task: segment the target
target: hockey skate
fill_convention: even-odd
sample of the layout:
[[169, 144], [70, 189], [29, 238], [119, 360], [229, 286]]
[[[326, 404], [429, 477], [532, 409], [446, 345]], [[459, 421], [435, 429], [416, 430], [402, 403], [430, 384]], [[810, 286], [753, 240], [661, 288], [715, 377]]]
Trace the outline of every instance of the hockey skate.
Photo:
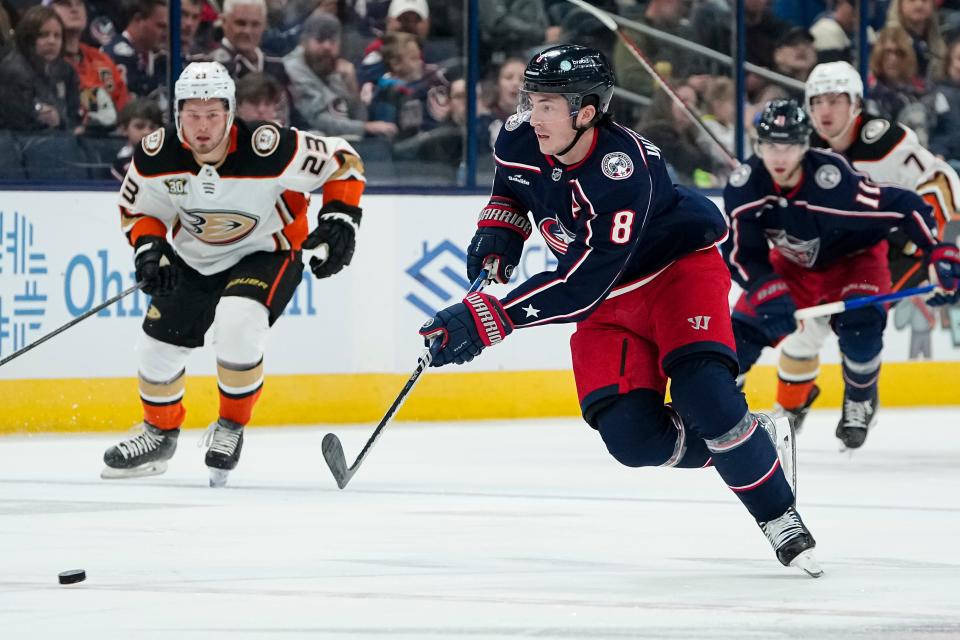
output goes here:
[[162, 430], [145, 422], [141, 424], [142, 430], [136, 435], [108, 449], [104, 455], [105, 467], [100, 476], [104, 479], [113, 479], [152, 476], [163, 474], [167, 469], [167, 461], [175, 454], [180, 429]]
[[775, 446], [782, 470], [795, 497], [797, 490], [796, 467], [796, 450], [793, 426], [785, 415], [772, 416], [765, 413], [755, 413], [754, 415], [760, 425], [769, 435]]
[[823, 571], [816, 559], [813, 550], [816, 545], [814, 538], [801, 519], [795, 508], [791, 506], [783, 515], [767, 522], [757, 522], [761, 529], [771, 544], [780, 562], [785, 566], [798, 568], [814, 578], [821, 577]]
[[863, 445], [869, 431], [876, 423], [879, 405], [876, 390], [871, 397], [863, 401], [856, 401], [845, 396], [843, 407], [842, 416], [836, 431], [836, 435], [841, 441], [843, 446], [841, 451], [857, 449]]
[[811, 406], [820, 394], [820, 388], [814, 384], [804, 404], [800, 407], [792, 409], [787, 409], [778, 404], [774, 404], [774, 414], [783, 415], [789, 420], [795, 434], [799, 433]]
[[242, 448], [243, 442], [243, 426], [221, 418], [210, 425], [200, 444], [208, 446], [205, 458], [205, 463], [210, 472], [209, 483], [211, 487], [222, 487], [226, 485], [229, 473], [237, 466]]

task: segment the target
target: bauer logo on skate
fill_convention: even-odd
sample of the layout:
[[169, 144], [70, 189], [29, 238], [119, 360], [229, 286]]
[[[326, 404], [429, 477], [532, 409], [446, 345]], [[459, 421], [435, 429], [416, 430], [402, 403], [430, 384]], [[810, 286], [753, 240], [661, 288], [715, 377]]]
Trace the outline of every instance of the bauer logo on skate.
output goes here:
[[0, 211], [0, 356], [13, 352], [31, 342], [42, 327], [48, 300], [44, 275], [48, 274], [46, 253], [39, 250], [38, 244], [40, 239], [31, 221], [18, 211]]

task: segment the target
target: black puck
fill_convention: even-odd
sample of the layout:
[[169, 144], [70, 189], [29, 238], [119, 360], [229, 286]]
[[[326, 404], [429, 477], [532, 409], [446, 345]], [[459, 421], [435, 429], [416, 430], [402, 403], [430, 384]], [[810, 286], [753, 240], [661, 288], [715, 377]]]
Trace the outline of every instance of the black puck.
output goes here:
[[78, 583], [84, 581], [86, 578], [85, 570], [79, 569], [65, 571], [58, 574], [59, 583], [64, 585]]

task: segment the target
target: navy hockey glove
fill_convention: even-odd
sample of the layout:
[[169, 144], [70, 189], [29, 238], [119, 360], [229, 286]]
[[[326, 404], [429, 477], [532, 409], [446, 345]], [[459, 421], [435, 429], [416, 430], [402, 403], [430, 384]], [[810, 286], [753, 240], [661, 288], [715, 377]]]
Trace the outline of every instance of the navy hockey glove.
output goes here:
[[506, 312], [498, 299], [488, 294], [476, 292], [469, 294], [460, 302], [438, 312], [436, 316], [424, 324], [419, 332], [424, 338], [425, 345], [430, 347], [435, 340], [439, 340], [439, 347], [433, 347], [434, 355], [431, 366], [438, 367], [452, 362], [463, 364], [470, 361], [486, 347], [498, 343], [513, 331], [513, 326]]
[[472, 283], [483, 269], [490, 267], [490, 279], [503, 285], [509, 281], [521, 257], [524, 243], [532, 231], [532, 227], [528, 217], [520, 212], [511, 203], [499, 202], [495, 198], [482, 210], [478, 223], [478, 228], [468, 248], [467, 255], [467, 277]]
[[153, 235], [144, 235], [137, 239], [134, 252], [135, 276], [138, 282], [143, 283], [142, 292], [152, 296], [163, 296], [170, 295], [175, 289], [179, 281], [180, 273], [179, 259], [172, 247], [164, 237]]
[[944, 291], [936, 293], [927, 300], [928, 306], [952, 305], [960, 300], [960, 253], [957, 245], [942, 243], [935, 245], [930, 254], [930, 265], [931, 279]]
[[797, 307], [784, 280], [775, 274], [754, 282], [749, 290], [742, 294], [733, 311], [732, 318], [750, 326], [767, 338], [771, 346], [778, 344], [783, 338], [796, 330], [797, 326], [794, 316]]
[[314, 255], [310, 258], [309, 265], [316, 278], [321, 279], [334, 275], [350, 264], [355, 250], [356, 235], [362, 216], [362, 210], [358, 207], [348, 205], [338, 200], [333, 200], [324, 204], [319, 213], [318, 225], [303, 242], [302, 247], [307, 252], [326, 246], [326, 257]]

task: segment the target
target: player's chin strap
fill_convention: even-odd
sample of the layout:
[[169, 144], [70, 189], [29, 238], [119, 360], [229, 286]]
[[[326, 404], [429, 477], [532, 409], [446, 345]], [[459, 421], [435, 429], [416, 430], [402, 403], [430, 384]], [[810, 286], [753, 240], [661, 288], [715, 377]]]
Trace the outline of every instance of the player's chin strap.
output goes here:
[[576, 127], [575, 123], [576, 121], [576, 114], [571, 118], [573, 121], [573, 128], [576, 132], [575, 136], [572, 141], [565, 148], [554, 155], [557, 156], [562, 156], [569, 152], [577, 143], [581, 138], [593, 125], [593, 121], [589, 124], [583, 127]]
[[828, 144], [837, 141], [847, 145], [846, 149], [854, 142], [850, 134], [854, 128], [862, 112], [862, 107], [855, 107], [851, 105], [849, 118], [847, 124], [841, 132], [836, 136], [827, 140]]

